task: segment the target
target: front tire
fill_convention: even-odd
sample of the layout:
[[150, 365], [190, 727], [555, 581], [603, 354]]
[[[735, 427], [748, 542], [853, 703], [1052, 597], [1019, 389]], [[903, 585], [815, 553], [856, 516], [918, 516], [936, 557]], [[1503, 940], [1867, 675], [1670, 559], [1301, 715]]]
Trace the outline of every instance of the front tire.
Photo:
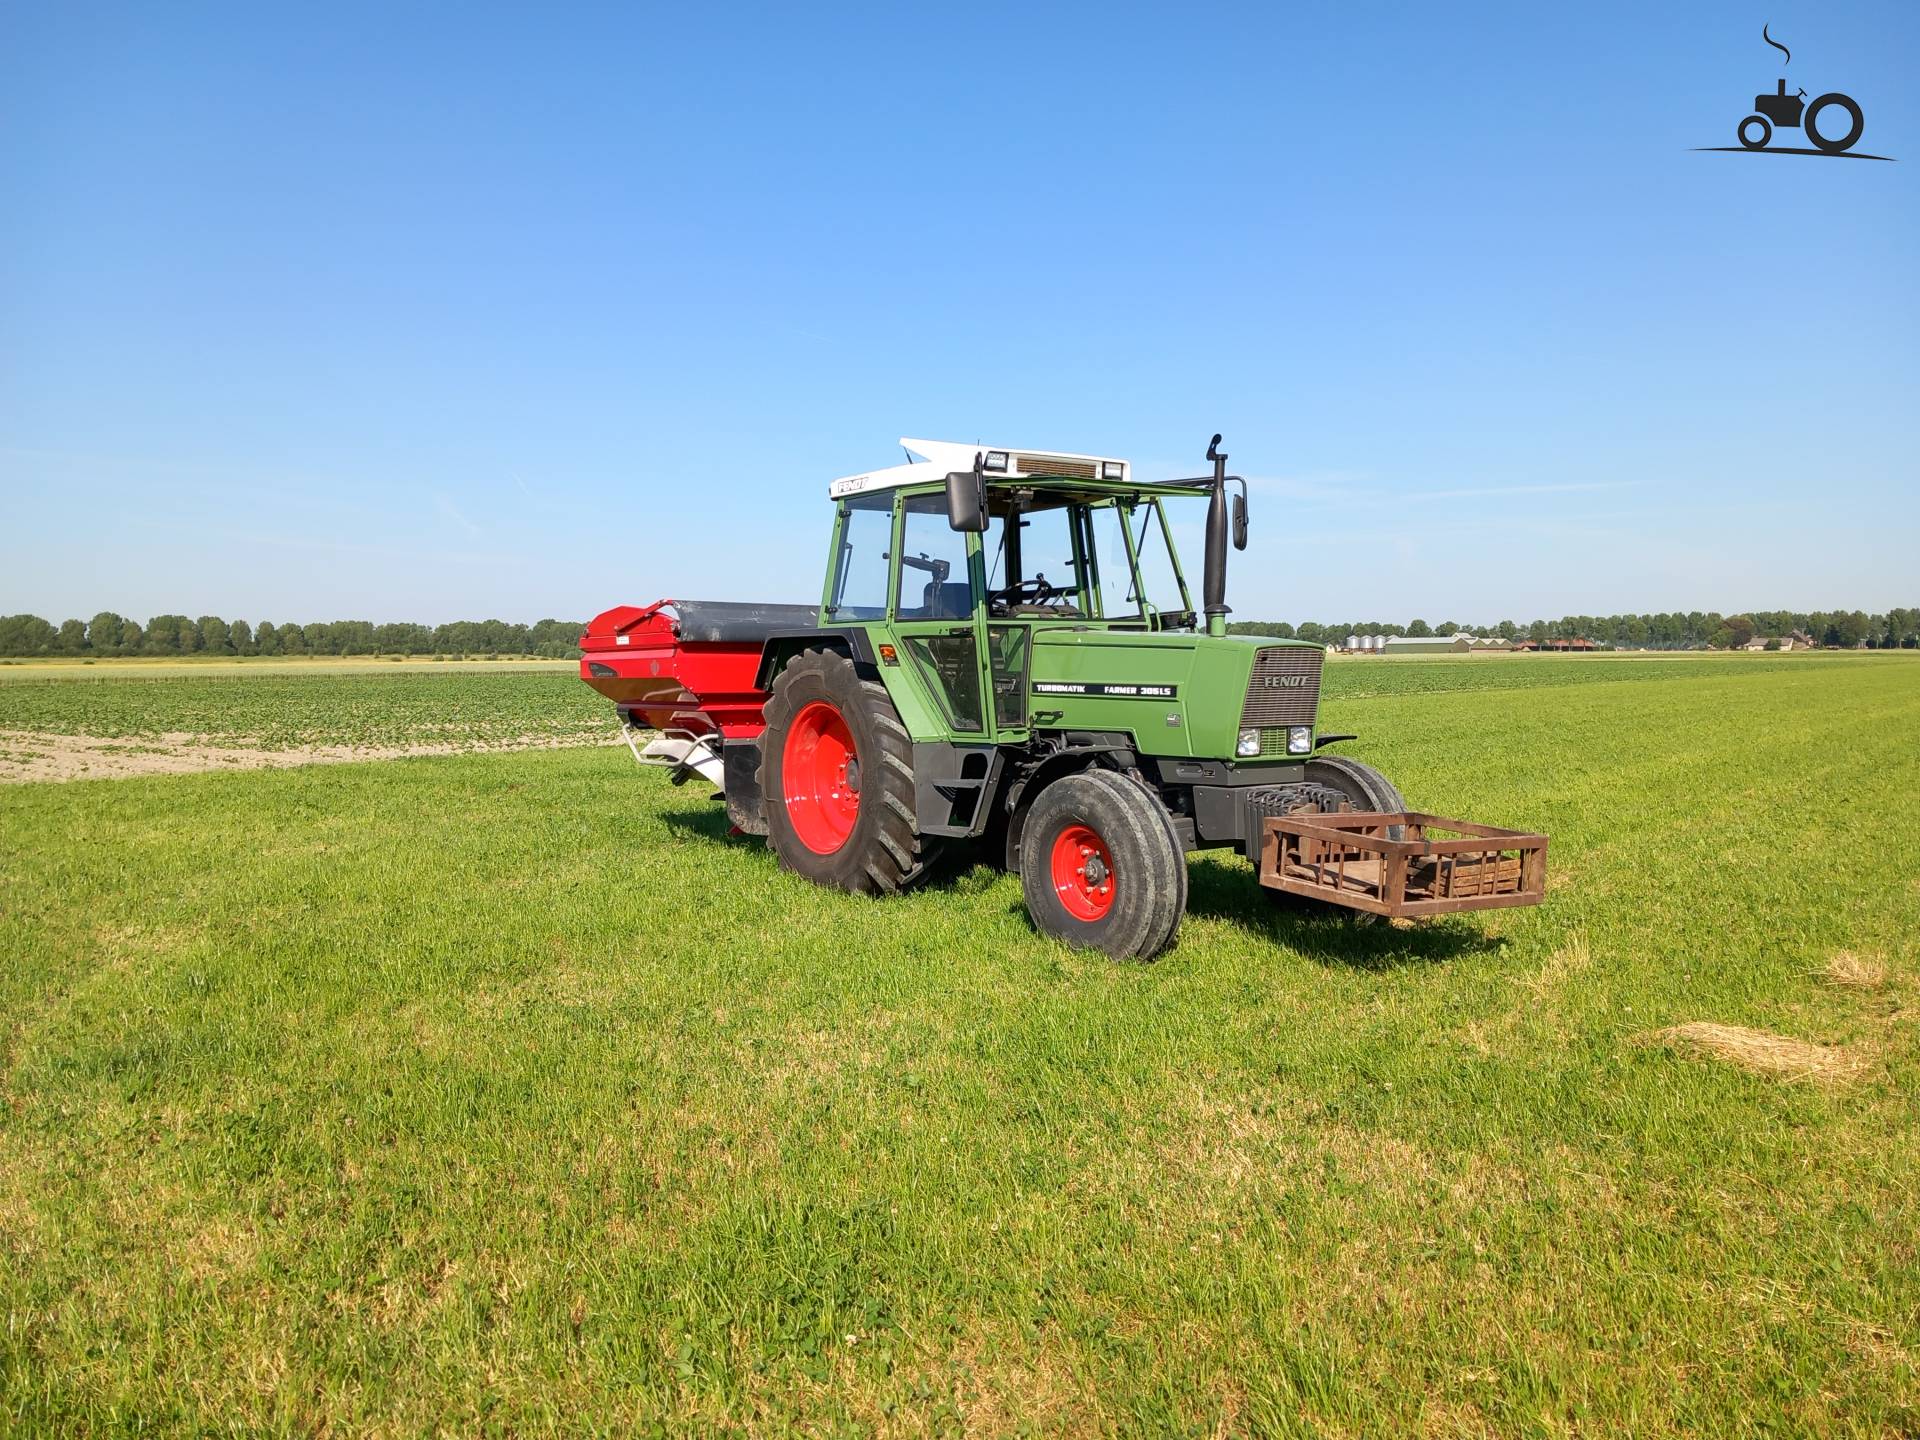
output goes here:
[[1114, 772], [1095, 769], [1066, 776], [1044, 787], [1024, 822], [1021, 849], [1022, 886], [1029, 912], [1038, 929], [1078, 948], [1098, 950], [1115, 959], [1149, 960], [1173, 944], [1187, 901], [1186, 860], [1162, 803], [1143, 786]]
[[[1354, 811], [1394, 813], [1406, 812], [1409, 807], [1403, 795], [1385, 775], [1370, 765], [1338, 755], [1312, 757], [1307, 761], [1305, 777], [1308, 783], [1336, 791], [1348, 798]], [[1403, 839], [1404, 827], [1391, 827], [1388, 838]]]
[[[1768, 143], [1772, 134], [1772, 124], [1762, 115], [1753, 114], [1742, 120], [1737, 128], [1737, 137], [1742, 147], [1751, 150], [1763, 149]], [[1751, 127], [1757, 127], [1751, 138], [1749, 132]]]
[[771, 845], [782, 867], [815, 883], [862, 895], [892, 894], [912, 884], [924, 872], [928, 847], [916, 833], [911, 742], [882, 684], [861, 678], [850, 659], [835, 651], [810, 648], [780, 671], [766, 705], [760, 778]]

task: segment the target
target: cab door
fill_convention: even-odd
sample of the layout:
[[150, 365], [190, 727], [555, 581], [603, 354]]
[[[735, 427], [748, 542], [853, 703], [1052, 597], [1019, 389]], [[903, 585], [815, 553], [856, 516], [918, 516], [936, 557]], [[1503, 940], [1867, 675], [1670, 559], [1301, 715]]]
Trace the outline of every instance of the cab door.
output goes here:
[[896, 513], [893, 563], [892, 625], [907, 659], [934, 694], [955, 736], [985, 739], [991, 732], [991, 690], [987, 684], [977, 539], [949, 528], [943, 492], [904, 496]]

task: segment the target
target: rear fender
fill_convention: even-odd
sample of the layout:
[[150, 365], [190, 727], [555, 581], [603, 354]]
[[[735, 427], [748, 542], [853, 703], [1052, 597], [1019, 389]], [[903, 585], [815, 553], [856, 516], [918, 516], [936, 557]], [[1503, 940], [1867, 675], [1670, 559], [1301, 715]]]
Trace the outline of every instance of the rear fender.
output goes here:
[[756, 688], [763, 692], [770, 692], [776, 676], [791, 660], [809, 649], [831, 650], [846, 655], [864, 672], [874, 669], [874, 656], [866, 631], [856, 626], [805, 630], [775, 631], [765, 641], [756, 678]]

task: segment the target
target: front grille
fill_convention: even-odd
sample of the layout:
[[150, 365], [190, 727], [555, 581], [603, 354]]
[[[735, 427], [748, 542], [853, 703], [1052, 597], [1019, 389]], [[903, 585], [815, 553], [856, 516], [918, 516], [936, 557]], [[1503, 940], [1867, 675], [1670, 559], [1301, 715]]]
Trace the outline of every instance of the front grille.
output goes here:
[[1021, 475], [1035, 477], [1045, 476], [1092, 480], [1096, 478], [1096, 466], [1092, 463], [1042, 455], [1018, 455], [1016, 459], [1016, 468]]
[[1316, 714], [1324, 652], [1317, 645], [1262, 648], [1255, 658], [1240, 722], [1241, 728], [1265, 728], [1313, 724]]

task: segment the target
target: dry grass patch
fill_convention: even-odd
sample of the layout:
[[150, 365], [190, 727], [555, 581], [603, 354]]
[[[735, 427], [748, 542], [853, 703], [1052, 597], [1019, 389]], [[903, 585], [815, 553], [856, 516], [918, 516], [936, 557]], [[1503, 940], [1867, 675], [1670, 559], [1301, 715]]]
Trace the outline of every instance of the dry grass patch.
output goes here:
[[1591, 968], [1592, 960], [1588, 943], [1584, 934], [1577, 934], [1556, 950], [1548, 957], [1537, 974], [1520, 982], [1538, 997], [1556, 988], [1564, 981]]
[[1744, 1027], [1699, 1021], [1669, 1027], [1642, 1037], [1645, 1043], [1663, 1045], [1724, 1060], [1750, 1072], [1792, 1081], [1844, 1082], [1857, 1078], [1867, 1066], [1861, 1057], [1838, 1046], [1823, 1046]]
[[1876, 1369], [1891, 1371], [1913, 1368], [1916, 1362], [1913, 1354], [1892, 1331], [1862, 1319], [1848, 1317], [1841, 1320], [1844, 1342], [1850, 1353]]
[[1822, 974], [1828, 983], [1841, 988], [1857, 990], [1872, 990], [1880, 988], [1887, 980], [1887, 967], [1884, 961], [1874, 956], [1861, 956], [1852, 951], [1842, 950], [1834, 954], [1826, 963]]

